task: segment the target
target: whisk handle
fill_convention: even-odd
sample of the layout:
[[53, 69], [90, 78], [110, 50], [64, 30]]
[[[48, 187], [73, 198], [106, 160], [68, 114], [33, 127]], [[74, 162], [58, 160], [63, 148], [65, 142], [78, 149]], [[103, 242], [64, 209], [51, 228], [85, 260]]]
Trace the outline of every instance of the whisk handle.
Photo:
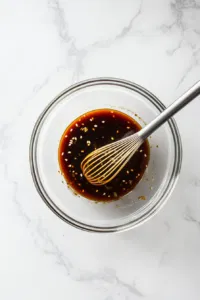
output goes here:
[[180, 110], [191, 101], [199, 95], [200, 95], [200, 81], [197, 82], [197, 83], [192, 86], [192, 87], [176, 100], [169, 106], [159, 115], [152, 121], [141, 130], [138, 133], [142, 139], [145, 139], [150, 135], [172, 116]]

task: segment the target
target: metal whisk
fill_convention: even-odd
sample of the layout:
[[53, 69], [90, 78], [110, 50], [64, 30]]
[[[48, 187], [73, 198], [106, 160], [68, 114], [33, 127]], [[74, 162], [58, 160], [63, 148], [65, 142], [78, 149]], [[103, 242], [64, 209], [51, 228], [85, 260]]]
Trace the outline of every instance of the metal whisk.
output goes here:
[[81, 163], [81, 168], [84, 175], [89, 182], [94, 185], [103, 185], [111, 181], [124, 167], [145, 140], [147, 138], [158, 128], [171, 117], [180, 110], [197, 96], [200, 94], [200, 81], [199, 81], [193, 86], [179, 98], [175, 101], [159, 115], [152, 121], [146, 126], [138, 132], [130, 136], [104, 146], [97, 149], [86, 156]]

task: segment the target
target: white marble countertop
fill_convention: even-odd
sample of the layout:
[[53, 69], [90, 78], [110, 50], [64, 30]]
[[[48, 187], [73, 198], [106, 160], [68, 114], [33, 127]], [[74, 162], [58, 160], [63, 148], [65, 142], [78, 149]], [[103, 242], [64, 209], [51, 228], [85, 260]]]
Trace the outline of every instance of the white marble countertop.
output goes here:
[[0, 125], [0, 176], [1, 198], [0, 223], [0, 300], [68, 299], [81, 300], [123, 300], [143, 298], [149, 300], [198, 300], [200, 293], [200, 164], [199, 156], [200, 150], [199, 130], [200, 124], [200, 99], [196, 100], [176, 116], [182, 138], [184, 155], [180, 179], [172, 196], [161, 212], [148, 222], [136, 229], [118, 235], [107, 235], [91, 234], [77, 230], [64, 223], [49, 210], [38, 195], [33, 185], [29, 169], [28, 154], [28, 145], [32, 128], [38, 115], [47, 103], [38, 100], [38, 95], [42, 96], [43, 90], [55, 85], [55, 96], [59, 91], [77, 81], [98, 76], [112, 76], [134, 81], [150, 90], [167, 105], [200, 78], [200, 0], [138, 0], [48, 0], [2, 0], [0, 4], [0, 87], [1, 94]]

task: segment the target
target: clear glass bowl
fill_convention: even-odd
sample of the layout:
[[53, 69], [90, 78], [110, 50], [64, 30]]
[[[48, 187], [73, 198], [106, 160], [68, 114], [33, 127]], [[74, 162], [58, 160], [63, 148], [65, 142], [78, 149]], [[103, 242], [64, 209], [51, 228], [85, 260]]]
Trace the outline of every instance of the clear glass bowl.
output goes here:
[[[41, 197], [51, 210], [64, 221], [77, 228], [94, 232], [117, 232], [129, 229], [141, 224], [155, 214], [164, 204], [175, 186], [180, 171], [182, 156], [182, 152], [180, 136], [174, 119], [170, 120], [155, 132], [149, 139], [150, 147], [150, 159], [148, 167], [142, 179], [135, 188], [135, 189], [121, 199], [113, 202], [105, 203], [98, 203], [76, 195], [67, 186], [62, 176], [59, 172], [58, 155], [58, 148], [60, 139], [65, 129], [74, 119], [88, 111], [103, 108], [112, 108], [126, 113], [134, 118], [143, 126], [156, 117], [165, 107], [156, 97], [144, 88], [133, 83], [124, 80], [107, 78], [101, 78], [99, 79], [92, 79], [75, 84], [62, 92], [54, 99], [49, 104], [39, 117], [33, 130], [30, 145], [30, 163], [33, 180], [36, 187]], [[141, 196], [145, 196], [145, 200], [141, 200]]]

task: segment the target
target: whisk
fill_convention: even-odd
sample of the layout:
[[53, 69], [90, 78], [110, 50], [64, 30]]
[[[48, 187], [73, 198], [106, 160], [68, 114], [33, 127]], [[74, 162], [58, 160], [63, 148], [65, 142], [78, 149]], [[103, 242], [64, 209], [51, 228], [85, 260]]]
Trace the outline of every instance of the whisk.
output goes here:
[[130, 159], [138, 149], [145, 140], [158, 128], [171, 117], [180, 110], [197, 96], [200, 94], [200, 81], [199, 81], [193, 86], [179, 98], [176, 100], [151, 122], [138, 132], [120, 140], [106, 145], [97, 149], [90, 153], [85, 157], [81, 163], [81, 168], [84, 175], [89, 182], [94, 185], [104, 185], [114, 179], [118, 173], [122, 170]]

